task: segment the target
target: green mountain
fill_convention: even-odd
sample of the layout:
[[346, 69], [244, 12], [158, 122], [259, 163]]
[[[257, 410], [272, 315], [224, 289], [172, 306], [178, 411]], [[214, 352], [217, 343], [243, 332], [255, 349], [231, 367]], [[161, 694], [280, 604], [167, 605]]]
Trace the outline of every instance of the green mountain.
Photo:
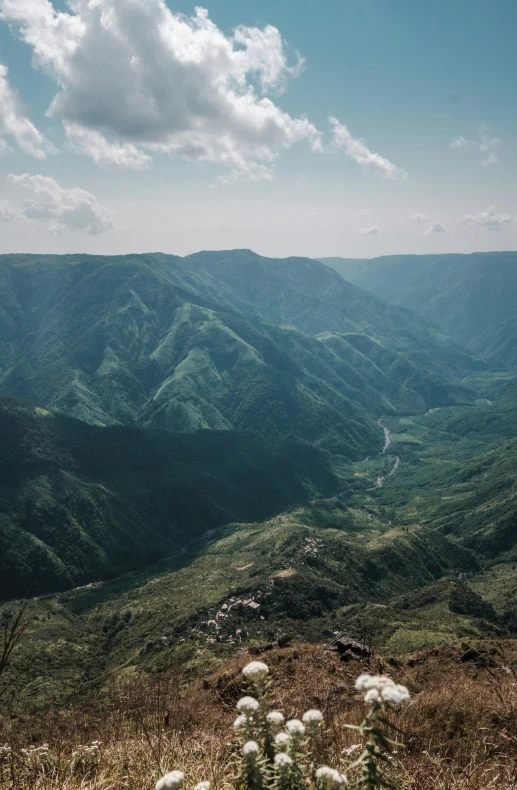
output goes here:
[[263, 519], [316, 494], [335, 494], [343, 480], [332, 470], [327, 456], [310, 446], [293, 443], [267, 444], [257, 436], [227, 431], [201, 431], [193, 433], [173, 434], [125, 426], [102, 428], [57, 415], [28, 403], [3, 396], [0, 407], [0, 599], [25, 594], [36, 581], [38, 594], [84, 584], [141, 568], [169, 556], [178, 557], [185, 553], [188, 545], [222, 525], [235, 521]]
[[[391, 304], [347, 281], [329, 266], [306, 258], [266, 259], [245, 250], [199, 253], [183, 259], [159, 254], [131, 256], [1, 256], [0, 369], [0, 506], [0, 598], [22, 597], [34, 579], [38, 584], [30, 634], [15, 652], [4, 691], [12, 709], [35, 710], [141, 672], [166, 671], [178, 666], [192, 676], [215, 667], [242, 644], [256, 646], [287, 630], [304, 639], [320, 641], [343, 629], [360, 639], [366, 633], [392, 655], [455, 639], [501, 635], [515, 624], [517, 541], [516, 537], [517, 377], [504, 369], [500, 357], [511, 352], [511, 316], [495, 353], [497, 328], [484, 326], [469, 347], [495, 349], [488, 363], [453, 342], [429, 315]], [[371, 263], [351, 261], [348, 270], [367, 268]]]
[[323, 259], [354, 283], [380, 296], [393, 304], [407, 307], [417, 311], [434, 322], [455, 341], [476, 353], [489, 357], [493, 362], [513, 367], [517, 364], [515, 353], [517, 337], [517, 252], [490, 252], [465, 255], [455, 254], [419, 256], [414, 255], [386, 256], [366, 261], [349, 262], [345, 259]]
[[[414, 641], [437, 638], [428, 616], [405, 611], [400, 605], [394, 618], [387, 604], [392, 596], [406, 595], [434, 583], [445, 574], [472, 573], [478, 568], [475, 557], [438, 532], [422, 527], [400, 530], [336, 503], [322, 501], [260, 523], [235, 524], [218, 532], [202, 551], [189, 552], [179, 560], [165, 560], [159, 568], [90, 587], [41, 598], [30, 608], [34, 618], [30, 638], [21, 644], [8, 674], [8, 688], [0, 678], [0, 692], [5, 692], [11, 710], [35, 711], [52, 701], [63, 705], [73, 695], [143, 672], [165, 672], [179, 666], [190, 677], [218, 666], [226, 656], [233, 656], [241, 643], [255, 645], [270, 641], [287, 629], [299, 639], [331, 639], [335, 631], [346, 628], [359, 637], [371, 620], [384, 640], [409, 629]], [[491, 633], [492, 626], [454, 615], [437, 629], [440, 636], [449, 640], [456, 633]]]
[[394, 523], [401, 525], [421, 524], [450, 536], [466, 548], [471, 549], [483, 563], [514, 562], [517, 558], [517, 411], [514, 400], [498, 405], [483, 404], [469, 409], [441, 409], [425, 416], [390, 421], [392, 444], [389, 450], [400, 457], [400, 463], [397, 472], [385, 487], [371, 494], [377, 505], [393, 515]]
[[202, 428], [255, 432], [267, 441], [291, 440], [311, 443], [354, 460], [382, 447], [382, 434], [375, 419], [385, 413], [413, 413], [441, 405], [472, 401], [472, 394], [459, 380], [480, 366], [427, 321], [406, 310], [391, 306], [347, 283], [329, 268], [308, 259], [268, 260], [244, 251], [229, 253], [205, 253], [184, 259], [161, 255], [106, 257], [78, 256], [1, 256], [0, 263], [2, 306], [0, 329], [6, 341], [0, 350], [0, 391], [97, 425], [129, 424], [175, 431], [194, 431]]

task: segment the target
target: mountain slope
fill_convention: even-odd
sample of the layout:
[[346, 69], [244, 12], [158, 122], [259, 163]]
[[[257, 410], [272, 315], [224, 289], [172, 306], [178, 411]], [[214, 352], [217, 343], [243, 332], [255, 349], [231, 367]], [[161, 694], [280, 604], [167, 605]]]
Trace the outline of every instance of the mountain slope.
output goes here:
[[[312, 375], [309, 359], [320, 354], [320, 344], [302, 336], [285, 340], [281, 332], [273, 336], [267, 326], [252, 322], [228, 305], [224, 291], [205, 276], [196, 277], [171, 258], [164, 263], [163, 256], [96, 258], [86, 257], [3, 261], [4, 288], [7, 294], [4, 327], [8, 339], [0, 363], [0, 385], [3, 392], [35, 401], [43, 406], [96, 424], [135, 424], [185, 432], [200, 429], [255, 431], [267, 440], [313, 441], [349, 457], [359, 457], [383, 442], [376, 421], [365, 411], [355, 390], [344, 382], [341, 389]], [[306, 364], [300, 364], [288, 351], [306, 345]]]
[[[387, 256], [345, 266], [348, 280], [394, 304], [417, 310], [437, 324], [458, 343], [484, 355], [493, 356], [501, 362], [515, 367], [515, 322], [517, 318], [517, 252], [493, 252], [464, 255], [456, 254], [420, 256]], [[338, 266], [334, 259], [328, 259], [329, 265]]]
[[473, 551], [483, 562], [514, 561], [517, 557], [517, 413], [514, 400], [492, 406], [487, 404], [469, 409], [440, 409], [428, 415], [389, 421], [392, 441], [390, 451], [401, 458], [397, 472], [383, 488], [375, 492], [374, 498], [380, 506], [389, 510], [397, 525], [421, 524], [439, 530]]
[[0, 263], [3, 303], [0, 328], [7, 341], [0, 350], [0, 388], [4, 393], [32, 400], [42, 406], [96, 424], [132, 424], [183, 432], [204, 428], [256, 432], [269, 441], [288, 440], [310, 442], [351, 459], [360, 458], [382, 446], [382, 434], [375, 420], [384, 413], [417, 412], [441, 405], [472, 400], [472, 393], [461, 386], [457, 377], [478, 367], [472, 359], [454, 346], [430, 324], [406, 310], [397, 309], [346, 283], [329, 268], [307, 259], [270, 260], [236, 250], [236, 254], [214, 253], [183, 259], [161, 255], [104, 257], [82, 256], [1, 256]]
[[[83, 684], [83, 688], [110, 683], [115, 678], [142, 672], [161, 672], [177, 667], [192, 675], [203, 664], [234, 654], [239, 644], [264, 644], [286, 631], [316, 641], [331, 639], [336, 628], [352, 628], [359, 638], [364, 632], [368, 602], [376, 603], [376, 618], [390, 635], [405, 622], [399, 611], [388, 623], [386, 616], [389, 597], [417, 590], [445, 575], [477, 569], [474, 557], [435, 530], [416, 527], [407, 530], [391, 529], [372, 519], [361, 528], [353, 514], [325, 503], [334, 528], [322, 528], [312, 522], [310, 508], [297, 510], [259, 524], [240, 524], [221, 531], [201, 552], [186, 555], [181, 563], [168, 561], [152, 571], [39, 600], [31, 611], [38, 616], [28, 640], [21, 645], [8, 675], [11, 688], [16, 691], [13, 706], [33, 710], [50, 699], [64, 701]], [[443, 641], [455, 628], [448, 627], [437, 637]], [[415, 637], [422, 636], [428, 620], [423, 620]]]
[[341, 483], [325, 456], [313, 448], [295, 443], [269, 444], [255, 436], [226, 431], [205, 431], [189, 434], [171, 434], [128, 427], [100, 428], [53, 414], [31, 404], [9, 398], [0, 398], [0, 589], [0, 598], [26, 593], [34, 580], [39, 593], [65, 588], [141, 568], [170, 554], [180, 555], [186, 545], [210, 530], [232, 521], [260, 520], [315, 494], [334, 494]]

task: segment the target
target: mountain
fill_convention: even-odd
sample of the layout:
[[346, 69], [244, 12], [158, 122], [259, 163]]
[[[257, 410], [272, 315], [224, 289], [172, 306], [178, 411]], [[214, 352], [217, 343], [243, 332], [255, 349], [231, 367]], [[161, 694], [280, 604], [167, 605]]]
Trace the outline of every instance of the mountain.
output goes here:
[[331, 257], [316, 259], [322, 263], [332, 268], [340, 274], [346, 281], [354, 282], [353, 277], [353, 272], [361, 265], [372, 259], [364, 258], [353, 258]]
[[367, 261], [347, 263], [346, 259], [323, 259], [339, 271], [346, 270], [347, 279], [396, 305], [404, 306], [417, 311], [434, 322], [455, 341], [476, 353], [490, 357], [495, 362], [513, 367], [517, 364], [515, 354], [517, 335], [517, 252], [492, 252], [487, 253], [432, 255], [421, 256], [411, 255], [381, 257]]
[[158, 254], [135, 256], [0, 256], [1, 309], [0, 330], [6, 341], [0, 349], [0, 392], [31, 400], [47, 409], [100, 425], [125, 424], [183, 432], [201, 429], [251, 431], [270, 441], [306, 441], [353, 460], [382, 447], [382, 433], [376, 421], [383, 413], [412, 413], [447, 404], [472, 401], [472, 393], [458, 381], [480, 365], [452, 343], [428, 321], [405, 309], [393, 307], [345, 281], [331, 269], [309, 259], [269, 260], [243, 250], [230, 253], [204, 253], [184, 259]]
[[389, 422], [393, 442], [389, 450], [401, 459], [397, 472], [386, 486], [374, 494], [377, 505], [389, 511], [396, 525], [411, 525], [417, 523], [442, 532], [476, 554], [483, 563], [514, 562], [517, 558], [517, 410], [514, 399], [491, 405], [487, 403], [466, 409], [458, 408], [439, 409], [429, 414]]
[[104, 428], [57, 415], [23, 401], [2, 397], [0, 407], [0, 598], [23, 595], [35, 580], [38, 594], [83, 584], [141, 568], [169, 556], [181, 556], [186, 546], [217, 527], [235, 521], [260, 520], [317, 494], [334, 494], [343, 482], [330, 466], [328, 457], [310, 446], [293, 443], [267, 444], [259, 437], [230, 431], [202, 431], [179, 435], [124, 426]]
[[[385, 640], [399, 631], [408, 632], [414, 641], [450, 638], [457, 630], [464, 635], [473, 624], [464, 617], [435, 630], [426, 611], [416, 619], [414, 613], [387, 608], [391, 597], [418, 591], [447, 574], [476, 571], [477, 562], [471, 554], [435, 530], [420, 527], [398, 530], [328, 501], [283, 514], [262, 523], [235, 524], [221, 531], [199, 551], [190, 551], [179, 560], [166, 559], [160, 567], [112, 581], [39, 599], [30, 609], [35, 618], [29, 637], [16, 653], [8, 675], [10, 710], [38, 711], [52, 700], [64, 704], [73, 695], [147, 673], [184, 671], [190, 679], [208, 666], [219, 666], [224, 656], [234, 656], [241, 642], [255, 646], [274, 639], [286, 630], [300, 638], [316, 641], [331, 640], [336, 629], [349, 630], [360, 638], [373, 618]], [[7, 691], [5, 681], [0, 678], [0, 692]], [[329, 525], [322, 528], [321, 514]]]

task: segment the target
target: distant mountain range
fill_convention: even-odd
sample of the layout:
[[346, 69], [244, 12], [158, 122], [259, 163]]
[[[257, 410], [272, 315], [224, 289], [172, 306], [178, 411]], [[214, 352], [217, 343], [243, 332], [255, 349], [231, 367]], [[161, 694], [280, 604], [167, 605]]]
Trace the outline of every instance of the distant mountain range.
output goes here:
[[308, 442], [355, 460], [382, 446], [382, 434], [375, 419], [384, 413], [422, 411], [437, 406], [469, 401], [472, 395], [459, 381], [469, 372], [480, 368], [479, 362], [455, 345], [429, 321], [403, 308], [393, 307], [345, 281], [331, 269], [309, 259], [269, 260], [245, 251], [202, 253], [183, 259], [159, 254], [108, 258], [85, 256], [0, 256], [0, 284], [2, 295], [0, 330], [6, 340], [0, 350], [0, 391], [97, 425], [130, 424], [179, 431], [203, 429], [252, 431], [266, 439]]
[[388, 256], [367, 260], [332, 258], [321, 259], [348, 280], [394, 304], [415, 310], [433, 321], [457, 343], [472, 350], [476, 354], [486, 356], [492, 363], [505, 365], [513, 368], [517, 366], [517, 252], [492, 252], [494, 253], [453, 254], [418, 256], [412, 255]]
[[261, 520], [312, 495], [334, 495], [342, 485], [343, 465], [381, 451], [385, 437], [377, 419], [388, 414], [422, 413], [430, 408], [474, 402], [476, 394], [461, 381], [485, 366], [448, 339], [432, 322], [405, 308], [393, 306], [342, 279], [333, 269], [307, 258], [267, 259], [245, 250], [195, 254], [184, 259], [158, 254], [110, 257], [13, 255], [0, 257], [1, 315], [0, 392], [32, 403], [3, 399], [0, 409], [0, 439], [4, 447], [0, 543], [3, 547], [0, 595], [23, 590], [37, 569], [42, 589], [60, 589], [145, 566], [213, 528], [232, 521]]

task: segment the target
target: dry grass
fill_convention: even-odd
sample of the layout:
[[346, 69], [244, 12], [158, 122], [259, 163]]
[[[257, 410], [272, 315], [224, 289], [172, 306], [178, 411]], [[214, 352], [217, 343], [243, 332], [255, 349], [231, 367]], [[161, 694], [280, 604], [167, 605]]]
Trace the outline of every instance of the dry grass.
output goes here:
[[[160, 773], [180, 766], [186, 773], [189, 787], [203, 779], [210, 779], [217, 789], [232, 786], [234, 745], [231, 730], [235, 703], [244, 689], [241, 669], [248, 657], [231, 660], [221, 671], [182, 690], [177, 679], [138, 680], [101, 698], [77, 704], [67, 710], [49, 710], [43, 718], [0, 719], [0, 744], [9, 743], [13, 754], [3, 762], [0, 784], [1, 790], [150, 790]], [[481, 667], [457, 662], [462, 648], [427, 655], [425, 662], [412, 667], [388, 665], [379, 657], [373, 659], [368, 671], [385, 671], [409, 687], [412, 697], [396, 721], [403, 731], [405, 748], [398, 749], [393, 761], [393, 771], [404, 790], [508, 790], [517, 788], [517, 643], [509, 641], [502, 644], [491, 643], [494, 667]], [[343, 723], [359, 724], [364, 714], [364, 702], [354, 693], [353, 682], [364, 666], [355, 662], [341, 664], [336, 655], [313, 646], [297, 645], [292, 648], [272, 650], [261, 657], [269, 664], [273, 680], [272, 703], [290, 716], [299, 715], [309, 707], [318, 707], [324, 712], [326, 724], [322, 756], [328, 763], [343, 770], [357, 752], [346, 753], [360, 741], [356, 733], [343, 727]], [[71, 753], [75, 747], [97, 740], [102, 741], [100, 762], [95, 769], [72, 770]], [[52, 756], [48, 764], [30, 769], [21, 758], [20, 750], [32, 743], [36, 745], [47, 742]]]

